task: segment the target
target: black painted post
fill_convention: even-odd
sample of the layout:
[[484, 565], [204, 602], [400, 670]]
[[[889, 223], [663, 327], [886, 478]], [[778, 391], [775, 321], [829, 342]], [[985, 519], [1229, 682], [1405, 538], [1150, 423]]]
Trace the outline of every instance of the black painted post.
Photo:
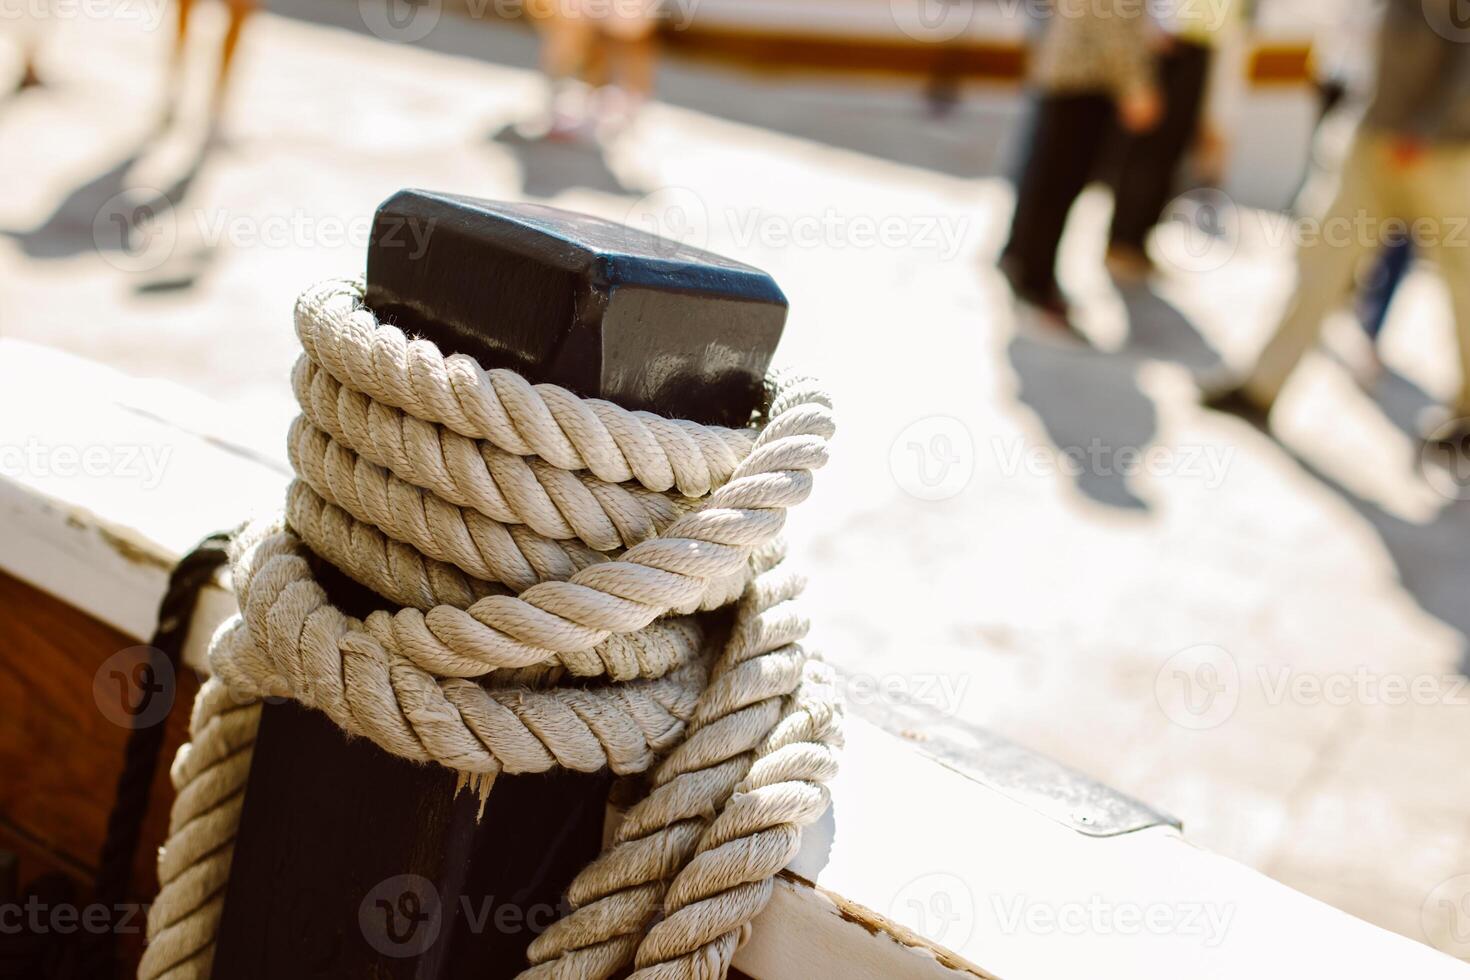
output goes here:
[[[524, 965], [524, 948], [550, 921], [571, 878], [600, 848], [610, 776], [566, 772], [498, 777], [479, 823], [472, 794], [453, 795], [455, 777], [446, 770], [394, 758], [363, 739], [348, 742], [325, 716], [289, 703], [264, 708], [215, 954], [215, 980], [318, 978], [493, 978], [514, 976]], [[381, 319], [493, 367], [513, 367], [534, 382], [550, 382], [625, 405], [709, 423], [742, 425], [758, 405], [762, 381], [786, 318], [786, 300], [769, 276], [753, 268], [594, 218], [530, 204], [502, 204], [407, 190], [389, 199], [377, 213], [367, 269], [367, 303]], [[322, 562], [322, 581], [337, 603], [354, 614], [393, 606]]]

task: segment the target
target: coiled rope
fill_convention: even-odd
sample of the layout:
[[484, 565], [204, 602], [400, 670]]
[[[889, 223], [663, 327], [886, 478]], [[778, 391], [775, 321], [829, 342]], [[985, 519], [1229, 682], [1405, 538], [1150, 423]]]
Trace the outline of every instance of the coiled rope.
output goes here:
[[[176, 794], [140, 978], [207, 978], [263, 697], [285, 696], [325, 712], [342, 729], [407, 759], [443, 764], [484, 794], [497, 774], [568, 769], [649, 775], [650, 792], [628, 812], [609, 848], [577, 876], [569, 890], [570, 913], [532, 942], [526, 978], [602, 978], [629, 968], [641, 979], [721, 977], [771, 893], [773, 876], [796, 855], [802, 828], [825, 812], [840, 740], [840, 710], [829, 668], [801, 646], [808, 624], [794, 606], [804, 583], [780, 566], [785, 510], [807, 498], [833, 431], [830, 401], [810, 379], [772, 380], [758, 427], [734, 431], [628, 410], [451, 355], [375, 320], [355, 281], [329, 281], [306, 292], [296, 303], [296, 328], [305, 352], [292, 375], [300, 412], [288, 446], [295, 473], [283, 515], [246, 526], [233, 541], [230, 567], [241, 612], [220, 626], [209, 651], [211, 672], [194, 705], [190, 737], [170, 770]], [[401, 607], [355, 619], [335, 607], [311, 573], [309, 550]], [[721, 650], [709, 649], [701, 612], [734, 603], [734, 623]]]

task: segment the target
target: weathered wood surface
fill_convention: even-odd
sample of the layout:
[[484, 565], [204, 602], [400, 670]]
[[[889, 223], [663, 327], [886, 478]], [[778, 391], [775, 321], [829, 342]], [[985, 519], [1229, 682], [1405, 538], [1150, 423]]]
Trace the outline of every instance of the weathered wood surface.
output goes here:
[[[1198, 849], [1169, 827], [1101, 839], [1081, 835], [922, 755], [914, 746], [862, 723], [852, 723], [831, 814], [812, 831], [735, 962], [747, 975], [769, 980], [1001, 977], [1005, 980], [1052, 980], [1080, 976], [1124, 980], [1337, 977], [1412, 977], [1418, 980], [1467, 980], [1470, 967], [1419, 944], [1364, 923], [1231, 861]], [[26, 419], [0, 416], [0, 446], [34, 438], [47, 445], [82, 444], [100, 431], [132, 443], [168, 442], [174, 452], [164, 480], [147, 495], [110, 494], [87, 480], [59, 481], [5, 470], [0, 485], [0, 569], [45, 587], [85, 615], [118, 617], [150, 625], [167, 566], [206, 531], [241, 509], [238, 499], [187, 504], [201, 475], [229, 490], [252, 480], [276, 485], [270, 500], [278, 500], [283, 476], [222, 445], [159, 420], [180, 415], [154, 400], [140, 413], [131, 382], [97, 369], [77, 411], [46, 412], [48, 393], [28, 376], [89, 367], [63, 355], [0, 340], [0, 383], [27, 388], [38, 410]], [[1201, 934], [1044, 929], [1044, 916], [1100, 903], [1110, 909], [1157, 909], [1170, 914], [1207, 906], [1231, 918], [1215, 944]], [[229, 606], [217, 596], [201, 614], [186, 653], [193, 661]], [[86, 571], [95, 566], [111, 569], [106, 580]]]
[[[78, 901], [85, 907], [105, 836], [113, 791], [122, 768], [129, 712], [166, 724], [164, 758], [169, 760], [186, 737], [187, 709], [167, 713], [170, 704], [191, 704], [199, 678], [187, 669], [172, 677], [140, 678], [139, 639], [125, 635], [67, 603], [7, 574], [0, 573], [0, 615], [6, 626], [0, 648], [0, 847], [19, 856], [18, 880], [22, 887], [44, 874], [61, 873], [74, 881]], [[142, 946], [144, 922], [141, 905], [157, 891], [156, 853], [166, 834], [171, 794], [166, 763], [157, 772], [135, 864], [128, 908], [105, 910], [119, 933], [119, 949], [125, 963], [134, 964]]]

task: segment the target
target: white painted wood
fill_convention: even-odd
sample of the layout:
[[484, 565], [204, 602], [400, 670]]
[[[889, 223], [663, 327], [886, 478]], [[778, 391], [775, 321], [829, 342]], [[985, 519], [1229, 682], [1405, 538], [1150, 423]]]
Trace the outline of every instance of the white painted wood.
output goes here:
[[[1170, 828], [1156, 828], [1111, 838], [1088, 838], [930, 759], [904, 741], [854, 720], [830, 814], [811, 831], [735, 964], [762, 980], [872, 980], [991, 977], [1007, 980], [1266, 980], [1324, 976], [1470, 980], [1467, 965], [1318, 903], [1232, 861], [1198, 850]], [[66, 355], [14, 342], [0, 342], [0, 385], [8, 404], [0, 419], [0, 567], [134, 636], [147, 637], [169, 567], [198, 537], [282, 500], [284, 471], [206, 434], [212, 410], [195, 395], [145, 385]], [[234, 609], [226, 588], [208, 592], [186, 654], [197, 667], [209, 632]], [[130, 473], [121, 450], [146, 445], [168, 453], [165, 466]], [[113, 461], [99, 473], [69, 468], [67, 447]]]

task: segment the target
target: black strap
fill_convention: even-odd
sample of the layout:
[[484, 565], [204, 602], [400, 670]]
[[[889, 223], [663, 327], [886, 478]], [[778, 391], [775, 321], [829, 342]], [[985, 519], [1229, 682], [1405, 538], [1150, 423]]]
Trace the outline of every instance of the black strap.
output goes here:
[[[148, 812], [151, 791], [165, 737], [165, 718], [155, 722], [135, 725], [130, 731], [94, 885], [94, 902], [113, 911], [128, 900], [142, 826]], [[168, 588], [160, 604], [156, 629], [149, 645], [155, 676], [177, 677], [181, 666], [182, 652], [202, 589], [212, 582], [215, 573], [226, 561], [230, 532], [218, 532], [203, 539], [171, 572]], [[75, 975], [86, 978], [116, 976], [116, 929], [107, 929], [86, 935]]]

